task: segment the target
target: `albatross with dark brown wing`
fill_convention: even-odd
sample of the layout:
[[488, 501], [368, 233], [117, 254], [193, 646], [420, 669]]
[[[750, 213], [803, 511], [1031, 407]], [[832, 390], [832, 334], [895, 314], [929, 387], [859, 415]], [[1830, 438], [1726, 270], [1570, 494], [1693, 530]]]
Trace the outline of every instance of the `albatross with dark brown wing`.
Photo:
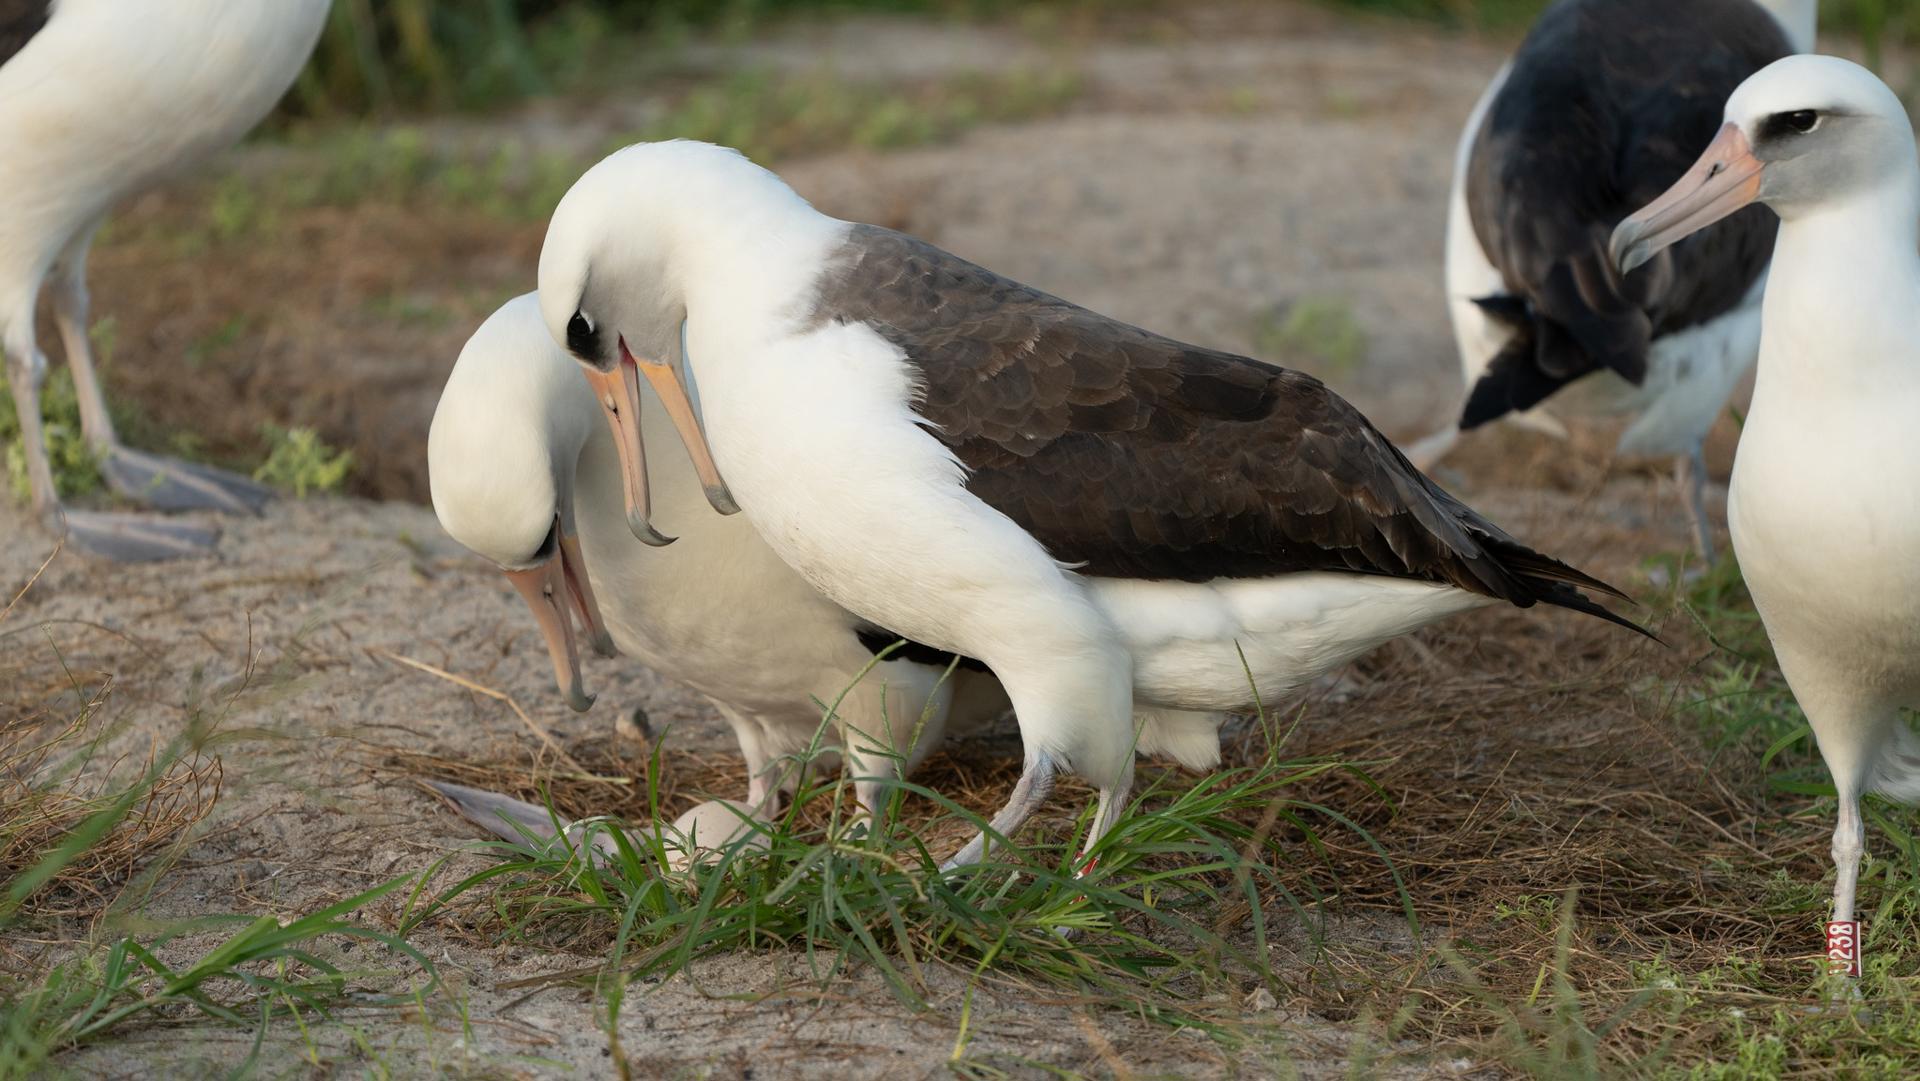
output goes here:
[[821, 281], [815, 319], [867, 324], [899, 348], [920, 373], [919, 413], [969, 469], [968, 490], [1027, 530], [1060, 560], [1098, 577], [1196, 581], [1314, 571], [1341, 571], [1438, 582], [1524, 607], [1544, 601], [1645, 631], [1588, 599], [1580, 589], [1622, 596], [1606, 583], [1524, 546], [1422, 475], [1360, 412], [1313, 377], [1246, 357], [1190, 346], [1105, 317], [993, 273], [908, 235], [857, 224]]

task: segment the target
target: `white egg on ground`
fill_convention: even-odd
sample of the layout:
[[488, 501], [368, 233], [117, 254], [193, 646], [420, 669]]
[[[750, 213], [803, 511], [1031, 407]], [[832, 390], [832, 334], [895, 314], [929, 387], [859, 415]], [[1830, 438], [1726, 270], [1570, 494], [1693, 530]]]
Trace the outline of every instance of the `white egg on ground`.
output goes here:
[[661, 836], [666, 852], [666, 866], [672, 872], [684, 872], [695, 864], [709, 862], [737, 844], [742, 852], [766, 851], [770, 844], [766, 821], [755, 817], [753, 805], [740, 800], [716, 799], [699, 804], [685, 812], [662, 830]]

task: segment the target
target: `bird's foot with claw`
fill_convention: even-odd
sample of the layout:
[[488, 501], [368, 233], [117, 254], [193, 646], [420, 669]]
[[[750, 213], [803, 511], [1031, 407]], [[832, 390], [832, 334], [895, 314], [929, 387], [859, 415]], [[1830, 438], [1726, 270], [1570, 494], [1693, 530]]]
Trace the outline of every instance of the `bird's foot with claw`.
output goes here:
[[66, 534], [70, 543], [86, 553], [119, 562], [151, 562], [175, 559], [204, 557], [211, 553], [220, 535], [217, 529], [193, 523], [141, 515], [68, 510], [64, 513]]
[[123, 498], [164, 511], [209, 510], [233, 514], [258, 515], [275, 494], [272, 489], [236, 473], [116, 446], [103, 455], [100, 467], [111, 488]]

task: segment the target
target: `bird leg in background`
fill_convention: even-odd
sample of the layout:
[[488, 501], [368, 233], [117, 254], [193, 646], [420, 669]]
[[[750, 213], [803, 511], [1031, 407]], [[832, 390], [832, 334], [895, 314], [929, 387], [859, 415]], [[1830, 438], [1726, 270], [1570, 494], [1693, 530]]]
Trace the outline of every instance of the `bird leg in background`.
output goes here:
[[[101, 385], [87, 328], [89, 297], [85, 282], [86, 249], [93, 233], [88, 229], [68, 248], [49, 283], [53, 313], [74, 383], [84, 435], [98, 459], [101, 472], [119, 497], [163, 510], [209, 510], [256, 515], [273, 496], [271, 489], [240, 475], [207, 466], [183, 462], [126, 448], [117, 439]], [[209, 531], [197, 530], [201, 534], [212, 537]]]
[[34, 513], [52, 528], [61, 529], [61, 510], [48, 456], [39, 405], [39, 391], [46, 373], [46, 361], [28, 340], [7, 342], [4, 360], [17, 415]]
[[1676, 461], [1676, 482], [1690, 515], [1694, 541], [1697, 553], [1707, 565], [1711, 565], [1715, 554], [1714, 535], [1706, 504], [1707, 471], [1703, 442], [1696, 442], [1691, 452]]
[[1055, 780], [1055, 765], [1049, 757], [1042, 754], [1026, 761], [1008, 802], [990, 822], [990, 830], [979, 833], [940, 868], [945, 871], [982, 862], [988, 855], [989, 833], [1008, 839], [1036, 812], [1049, 796]]
[[40, 413], [40, 390], [47, 364], [28, 334], [7, 343], [5, 364], [17, 412], [34, 513], [49, 530], [67, 536], [80, 550], [126, 562], [161, 560], [205, 553], [218, 536], [216, 531], [185, 524], [146, 521], [128, 516], [66, 509], [59, 501]]

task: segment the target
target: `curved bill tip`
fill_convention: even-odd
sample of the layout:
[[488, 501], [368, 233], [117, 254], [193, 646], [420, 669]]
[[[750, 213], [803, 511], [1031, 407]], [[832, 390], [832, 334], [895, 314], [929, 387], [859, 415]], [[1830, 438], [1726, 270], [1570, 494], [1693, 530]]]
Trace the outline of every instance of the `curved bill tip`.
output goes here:
[[1650, 245], [1640, 243], [1645, 230], [1639, 223], [1631, 219], [1625, 219], [1614, 229], [1609, 242], [1609, 259], [1623, 276], [1649, 261], [1656, 253]]
[[724, 483], [704, 485], [704, 490], [706, 498], [712, 507], [719, 513], [723, 515], [731, 515], [739, 512], [740, 508]]
[[1667, 191], [1621, 221], [1609, 236], [1609, 258], [1623, 275], [1642, 265], [1667, 248], [1759, 199], [1764, 163], [1754, 156], [1751, 144], [1739, 125], [1727, 122], [1697, 160]]
[[592, 635], [592, 645], [596, 653], [603, 658], [612, 658], [618, 656], [618, 651], [609, 632], [601, 630]]
[[546, 561], [527, 568], [507, 569], [505, 573], [534, 615], [550, 656], [556, 685], [572, 709], [583, 712], [592, 706], [594, 698], [584, 692], [571, 618], [565, 606], [566, 582], [561, 558], [557, 552]]
[[646, 515], [635, 508], [630, 508], [626, 518], [630, 530], [637, 539], [650, 546], [664, 547], [675, 542], [678, 538], [662, 534], [653, 528]]

